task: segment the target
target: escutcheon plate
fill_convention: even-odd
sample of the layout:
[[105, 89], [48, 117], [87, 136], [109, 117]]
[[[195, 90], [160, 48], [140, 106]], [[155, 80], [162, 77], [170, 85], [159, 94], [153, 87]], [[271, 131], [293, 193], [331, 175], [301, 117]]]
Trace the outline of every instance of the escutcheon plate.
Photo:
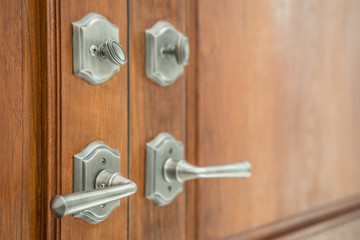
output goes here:
[[119, 42], [119, 32], [118, 27], [110, 22], [104, 17], [96, 13], [89, 13], [79, 21], [72, 23], [73, 31], [73, 68], [74, 74], [79, 76], [88, 82], [93, 85], [98, 85], [105, 82], [115, 73], [119, 72], [120, 68], [116, 65], [107, 60], [103, 60], [96, 54], [92, 53], [91, 48], [100, 46], [106, 38], [111, 37]]
[[[97, 175], [103, 170], [107, 170], [111, 172], [120, 172], [120, 153], [116, 150], [111, 149], [110, 147], [99, 141], [91, 143], [81, 152], [73, 156], [74, 166], [74, 192], [86, 191], [96, 189], [95, 184]], [[97, 223], [102, 221], [108, 217], [114, 209], [120, 206], [120, 199], [106, 204], [102, 206], [97, 206], [73, 215], [75, 217], [81, 218], [86, 221], [90, 223]]]
[[179, 64], [174, 54], [162, 54], [163, 51], [168, 48], [171, 47], [175, 48], [179, 38], [184, 37], [183, 34], [176, 30], [170, 23], [163, 21], [158, 21], [153, 27], [145, 31], [146, 45], [146, 73], [147, 77], [151, 79], [161, 86], [167, 86], [174, 82], [184, 71], [184, 65]]
[[145, 193], [145, 197], [153, 201], [158, 205], [162, 206], [167, 204], [171, 202], [182, 190], [182, 183], [175, 181], [173, 181], [170, 183], [165, 180], [163, 173], [163, 166], [166, 160], [170, 158], [176, 160], [180, 160], [184, 159], [184, 149], [182, 143], [178, 141], [169, 134], [167, 133], [161, 133], [146, 145], [146, 172]]

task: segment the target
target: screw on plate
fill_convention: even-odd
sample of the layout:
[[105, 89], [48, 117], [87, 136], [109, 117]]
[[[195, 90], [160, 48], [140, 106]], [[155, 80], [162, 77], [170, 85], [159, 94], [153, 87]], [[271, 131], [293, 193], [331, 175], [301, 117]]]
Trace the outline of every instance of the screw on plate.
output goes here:
[[107, 159], [103, 158], [101, 160], [101, 165], [105, 165], [106, 164], [106, 160]]
[[91, 45], [90, 48], [90, 53], [93, 57], [94, 56], [97, 54], [98, 50], [97, 46], [93, 45]]
[[[100, 183], [100, 188], [105, 188], [105, 184], [103, 182], [101, 185]], [[99, 206], [102, 208], [104, 208], [106, 204], [103, 204]]]

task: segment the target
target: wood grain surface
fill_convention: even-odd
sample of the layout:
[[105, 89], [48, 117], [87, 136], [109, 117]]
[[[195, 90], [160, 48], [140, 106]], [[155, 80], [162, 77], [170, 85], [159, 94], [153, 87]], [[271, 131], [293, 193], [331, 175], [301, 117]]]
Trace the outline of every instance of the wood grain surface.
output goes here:
[[168, 132], [186, 145], [185, 127], [186, 123], [185, 107], [186, 101], [186, 84], [184, 75], [171, 85], [167, 87], [160, 87], [145, 76], [145, 30], [151, 27], [159, 20], [164, 20], [169, 22], [180, 31], [185, 32], [185, 1], [171, 0], [139, 1], [129, 1], [129, 27], [130, 31], [129, 40], [130, 48], [129, 55], [130, 78], [129, 87], [130, 91], [129, 102], [129, 110], [130, 114], [129, 123], [129, 178], [138, 184], [138, 192], [135, 196], [130, 198], [129, 221], [129, 239], [146, 239], [150, 240], [169, 239], [186, 239], [186, 209], [185, 192], [179, 195], [171, 204], [161, 207], [155, 205], [152, 201], [145, 199], [144, 195], [145, 175], [145, 144], [150, 141], [160, 132]]
[[[198, 41], [198, 1], [188, 0], [186, 2], [186, 35], [189, 39], [190, 51], [189, 63], [186, 67], [186, 123], [186, 137], [187, 143], [185, 146], [185, 156], [187, 161], [195, 165], [198, 165], [199, 159], [198, 152], [198, 136], [199, 122], [198, 115], [199, 111], [198, 96], [199, 91], [198, 70], [198, 48], [199, 50]], [[198, 219], [199, 215], [198, 206], [198, 185], [199, 187], [198, 181], [189, 181], [185, 183], [186, 199], [186, 211], [187, 219], [186, 232], [186, 239], [198, 239]]]
[[[71, 23], [79, 20], [87, 14], [91, 12], [99, 13], [119, 28], [119, 41], [127, 53], [127, 0], [116, 1], [108, 0], [97, 1], [93, 0], [69, 1], [60, 1], [60, 18], [61, 72], [61, 143], [61, 194], [73, 193], [73, 155], [79, 153], [91, 142], [100, 140], [112, 148], [119, 150], [121, 157], [120, 172], [127, 177], [127, 134], [128, 128], [127, 124], [128, 86], [126, 65], [120, 68], [120, 72], [111, 77], [106, 83], [96, 86], [91, 85], [73, 74], [72, 51], [72, 28]], [[82, 220], [71, 217], [66, 217], [61, 220], [61, 239], [127, 239], [127, 200], [122, 198], [120, 207], [115, 210], [106, 221], [93, 225]]]
[[40, 86], [40, 29], [38, 23], [40, 19], [38, 2], [29, 0], [5, 0], [0, 3], [0, 41], [2, 47], [0, 51], [0, 74], [1, 78], [0, 85], [0, 150], [1, 154], [0, 181], [0, 239], [40, 239], [40, 218], [38, 214], [41, 210], [40, 201], [40, 146], [41, 142], [40, 113], [40, 101], [41, 97]]
[[304, 240], [302, 239], [311, 240], [355, 240], [359, 239], [360, 235], [360, 209], [352, 211], [346, 214], [340, 215], [337, 217], [328, 219], [317, 224], [314, 224], [308, 227], [281, 237], [273, 238], [279, 240]]
[[313, 236], [305, 238], [301, 237], [297, 238], [298, 240], [302, 239], [309, 240], [358, 240], [360, 236], [360, 217], [358, 217], [358, 218], [354, 220], [341, 225], [335, 226], [332, 228], [320, 233], [314, 234]]
[[40, 50], [41, 54], [41, 109], [41, 173], [41, 198], [40, 202], [41, 206], [41, 239], [60, 239], [60, 222], [53, 217], [50, 210], [50, 201], [53, 196], [60, 193], [61, 185], [60, 178], [61, 180], [61, 137], [61, 120], [60, 116], [61, 108], [61, 104], [60, 99], [61, 95], [60, 82], [61, 84], [60, 53], [60, 14], [59, 5], [56, 0], [44, 0], [40, 2], [40, 11], [38, 15], [41, 16], [39, 24], [40, 28], [41, 46]]
[[316, 240], [358, 240], [360, 235], [360, 218], [359, 218], [355, 220], [339, 226], [334, 227], [333, 229], [328, 229], [330, 230], [320, 233], [319, 233], [308, 238], [299, 238], [297, 239]]
[[360, 58], [359, 1], [284, 1], [280, 0], [248, 1], [226, 0], [220, 4], [215, 0], [198, 0], [198, 76], [199, 134], [198, 147], [199, 165], [223, 164], [244, 160], [251, 162], [254, 172], [250, 179], [233, 179], [199, 180], [198, 210], [199, 214], [198, 232], [199, 239], [221, 239], [231, 236], [235, 239], [241, 239], [240, 232], [258, 228], [321, 206], [346, 199], [360, 193], [358, 170], [360, 166], [360, 95], [359, 66]]
[[[358, 65], [360, 61], [360, 2], [355, 0], [342, 1], [228, 0], [219, 1], [213, 0], [101, 0], [60, 1], [54, 0], [3, 0], [0, 5], [0, 41], [3, 47], [0, 51], [0, 136], [0, 151], [2, 155], [0, 175], [0, 239], [191, 239], [266, 239], [270, 237], [301, 239], [356, 239], [359, 227], [360, 183], [360, 125], [360, 69]], [[138, 184], [138, 192], [121, 203], [105, 222], [93, 225], [72, 217], [56, 220], [50, 215], [49, 202], [54, 194], [73, 193], [73, 155], [82, 151], [85, 146], [98, 139], [121, 153], [121, 173]], [[145, 145], [161, 132], [168, 132], [184, 143], [186, 160], [194, 164], [204, 166], [247, 160], [253, 165], [253, 176], [249, 179], [211, 179], [191, 181], [184, 185], [184, 191], [169, 205], [161, 208], [144, 198], [145, 174]], [[119, 27], [121, 43], [127, 53], [128, 63], [105, 84], [94, 87], [72, 73], [72, 22], [79, 20], [89, 12], [97, 12]], [[189, 37], [191, 48], [190, 62], [185, 73], [174, 84], [161, 88], [145, 76], [145, 31], [159, 20], [168, 21]]]
[[263, 225], [257, 228], [247, 230], [239, 234], [239, 233], [223, 238], [227, 240], [248, 239], [248, 240], [255, 239], [287, 239], [287, 237], [293, 233], [301, 235], [303, 231], [307, 232], [308, 231], [314, 233], [312, 230], [318, 230], [320, 224], [322, 229], [333, 226], [334, 222], [338, 223], [338, 218], [344, 223], [343, 219], [349, 221], [350, 219], [346, 216], [353, 216], [353, 212], [359, 212], [360, 206], [360, 194], [355, 197], [347, 198], [347, 199], [335, 202], [325, 204], [320, 207], [312, 208], [292, 216], [274, 221], [266, 225]]

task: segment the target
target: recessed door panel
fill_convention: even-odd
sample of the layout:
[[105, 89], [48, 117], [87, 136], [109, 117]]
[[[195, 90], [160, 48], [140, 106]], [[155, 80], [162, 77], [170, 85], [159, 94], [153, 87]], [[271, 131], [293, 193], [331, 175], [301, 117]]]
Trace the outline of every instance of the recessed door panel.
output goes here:
[[287, 219], [333, 203], [343, 201], [359, 194], [360, 142], [360, 96], [359, 69], [356, 65], [360, 60], [360, 33], [358, 29], [360, 5], [358, 1], [224, 1], [220, 4], [215, 0], [199, 0], [198, 5], [198, 74], [199, 88], [198, 117], [199, 121], [198, 144], [199, 165], [223, 164], [245, 159], [252, 164], [252, 177], [245, 181], [234, 179], [209, 180], [199, 181], [199, 223], [198, 228], [200, 239], [221, 239], [229, 237], [241, 239], [240, 233]]

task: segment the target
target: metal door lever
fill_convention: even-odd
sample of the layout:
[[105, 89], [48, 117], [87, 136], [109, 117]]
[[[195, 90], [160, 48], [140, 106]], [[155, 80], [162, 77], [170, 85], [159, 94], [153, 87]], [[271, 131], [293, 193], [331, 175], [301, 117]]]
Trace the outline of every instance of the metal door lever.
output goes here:
[[182, 190], [182, 184], [188, 180], [200, 178], [217, 178], [230, 177], [247, 178], [251, 176], [251, 166], [249, 162], [244, 161], [231, 164], [203, 167], [195, 166], [184, 160], [183, 147], [182, 143], [173, 138], [169, 133], [160, 133], [156, 138], [147, 144], [146, 167], [145, 197], [152, 200], [157, 204], [162, 206], [170, 203]]
[[74, 176], [73, 181], [74, 193], [63, 195], [57, 195], [53, 197], [50, 203], [50, 207], [53, 214], [56, 218], [61, 218], [68, 215], [75, 214], [72, 216], [80, 218], [91, 223], [97, 223], [103, 221], [110, 215], [112, 211], [120, 205], [119, 199], [124, 198], [133, 194], [137, 191], [137, 185], [133, 182], [120, 174], [120, 153], [101, 142], [97, 141], [91, 143], [82, 151], [74, 156]]
[[102, 170], [99, 174], [96, 179], [96, 189], [94, 190], [79, 192], [63, 195], [57, 195], [53, 197], [50, 204], [52, 212], [56, 218], [62, 218], [62, 217], [80, 212], [96, 206], [103, 206], [107, 203], [124, 198], [133, 194], [137, 191], [137, 185], [133, 182], [123, 177], [118, 173], [112, 173], [106, 170]]
[[204, 167], [198, 167], [188, 163], [186, 160], [175, 160], [170, 158], [165, 161], [163, 168], [163, 173], [164, 177], [167, 182], [177, 181], [182, 183], [188, 180], [200, 178], [227, 178], [234, 177], [243, 178], [247, 178], [251, 176], [251, 166], [249, 162], [245, 161], [231, 164], [219, 165]]

